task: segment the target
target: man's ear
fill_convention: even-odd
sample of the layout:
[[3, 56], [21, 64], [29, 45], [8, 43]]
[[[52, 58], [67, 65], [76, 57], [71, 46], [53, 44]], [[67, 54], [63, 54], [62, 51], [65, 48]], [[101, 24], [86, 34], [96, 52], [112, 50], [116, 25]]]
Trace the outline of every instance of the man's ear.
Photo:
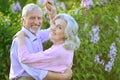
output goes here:
[[21, 17], [21, 21], [24, 25], [25, 23], [25, 17]]

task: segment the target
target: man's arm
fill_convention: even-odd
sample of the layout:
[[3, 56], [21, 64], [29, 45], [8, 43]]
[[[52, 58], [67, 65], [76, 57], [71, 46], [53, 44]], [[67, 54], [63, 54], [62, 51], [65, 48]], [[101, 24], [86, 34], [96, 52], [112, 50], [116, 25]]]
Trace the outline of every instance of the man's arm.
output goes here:
[[45, 76], [45, 80], [70, 80], [72, 76], [72, 71], [70, 67], [63, 73], [58, 73], [49, 71], [46, 77]]

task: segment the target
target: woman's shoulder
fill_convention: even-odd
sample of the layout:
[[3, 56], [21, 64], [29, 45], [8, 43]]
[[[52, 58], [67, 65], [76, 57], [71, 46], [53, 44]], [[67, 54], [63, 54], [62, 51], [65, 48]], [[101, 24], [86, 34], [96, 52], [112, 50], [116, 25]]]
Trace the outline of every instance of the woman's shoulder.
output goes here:
[[72, 53], [74, 52], [74, 50], [66, 49], [63, 44], [60, 44], [56, 46], [57, 50], [57, 51], [61, 52]]

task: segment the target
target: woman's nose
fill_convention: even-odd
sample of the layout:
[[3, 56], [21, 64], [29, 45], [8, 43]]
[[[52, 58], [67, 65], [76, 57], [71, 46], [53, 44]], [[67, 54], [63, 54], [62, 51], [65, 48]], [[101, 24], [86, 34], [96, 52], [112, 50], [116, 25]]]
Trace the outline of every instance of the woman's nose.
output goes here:
[[56, 27], [55, 29], [55, 26], [51, 26], [50, 29], [54, 31], [55, 31]]

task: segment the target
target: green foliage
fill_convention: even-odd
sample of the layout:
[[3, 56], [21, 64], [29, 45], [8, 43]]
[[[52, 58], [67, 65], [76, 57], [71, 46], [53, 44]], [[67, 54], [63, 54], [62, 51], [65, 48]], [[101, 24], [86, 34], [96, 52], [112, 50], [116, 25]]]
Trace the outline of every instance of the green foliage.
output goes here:
[[2, 12], [1, 14], [0, 12], [0, 23], [1, 21], [0, 28], [1, 26], [0, 33], [0, 38], [1, 36], [0, 43], [1, 43], [0, 48], [0, 59], [1, 63], [0, 66], [0, 70], [1, 74], [0, 72], [0, 77], [3, 78], [7, 75], [9, 74], [7, 73], [9, 70], [9, 66], [10, 64], [8, 56], [9, 58], [9, 51], [10, 45], [8, 44], [11, 44], [11, 41], [9, 37], [12, 35], [8, 33], [10, 33], [9, 29], [10, 23], [9, 17], [3, 16]]
[[19, 17], [19, 15], [17, 15], [9, 14], [9, 16], [5, 16], [1, 11], [0, 13], [0, 23], [1, 21], [0, 28], [1, 26], [0, 31], [0, 38], [1, 36], [0, 43], [1, 43], [0, 48], [0, 62], [1, 60], [0, 69], [0, 78], [2, 79], [6, 78], [4, 79], [8, 80], [8, 76], [10, 67], [10, 61], [9, 57], [10, 59], [10, 54], [9, 53], [12, 40], [14, 34], [19, 30], [20, 24], [20, 20], [17, 19], [21, 19]]
[[[108, 2], [110, 3], [103, 5], [105, 6], [96, 6], [92, 7], [88, 10], [86, 10], [79, 8], [79, 10], [78, 14], [74, 14], [74, 9], [73, 9], [67, 12], [73, 15], [77, 21], [79, 25], [79, 36], [81, 39], [81, 45], [79, 49], [80, 50], [75, 51], [74, 63], [73, 68], [73, 80], [114, 80], [120, 80], [120, 68], [119, 70], [120, 65], [117, 64], [120, 64], [120, 60], [118, 57], [120, 56], [119, 52], [120, 53], [119, 49], [120, 47], [120, 43], [115, 39], [120, 38], [120, 22], [116, 22], [115, 19], [116, 16], [118, 16], [118, 20], [120, 20], [120, 16], [119, 15], [120, 13], [118, 9], [119, 7], [119, 3], [116, 3], [119, 1], [114, 2], [115, 5], [113, 5], [113, 2]], [[113, 66], [111, 71], [110, 72], [106, 72], [104, 69], [104, 66], [94, 63], [94, 59], [96, 54], [101, 53], [103, 54], [102, 59], [106, 60], [105, 61], [105, 65], [109, 60], [109, 59], [107, 56], [109, 53], [110, 48], [109, 48], [112, 42], [115, 42], [117, 46], [117, 56], [115, 60], [114, 66]], [[89, 33], [93, 25], [98, 25], [100, 26], [100, 30], [99, 34], [100, 36], [100, 40], [97, 42], [99, 43], [94, 44], [90, 42], [90, 38]], [[85, 25], [87, 22], [88, 26], [86, 29]]]
[[[100, 6], [96, 5], [88, 10], [86, 10], [80, 7], [80, 1], [82, 0], [68, 0], [70, 1], [64, 0], [60, 0], [58, 1], [63, 1], [67, 7], [67, 10], [65, 11], [58, 9], [58, 12], [61, 13], [65, 12], [71, 14], [75, 19], [78, 23], [79, 27], [79, 34], [78, 34], [81, 40], [81, 44], [79, 49], [75, 51], [75, 53], [73, 65], [72, 70], [73, 68], [73, 75], [72, 80], [120, 80], [120, 42], [118, 42], [117, 38], [119, 38], [120, 40], [120, 1], [118, 0], [109, 0], [107, 4], [103, 5]], [[5, 0], [3, 1], [1, 0], [0, 3], [1, 4], [0, 9], [0, 38], [1, 36], [0, 43], [1, 43], [0, 48], [0, 62], [1, 60], [0, 69], [0, 79], [3, 80], [8, 80], [10, 65], [10, 48], [12, 40], [13, 37], [18, 30], [20, 30], [21, 26], [21, 19], [20, 21], [21, 16], [21, 12], [17, 14], [13, 14], [11, 10], [12, 8], [12, 3], [18, 0]], [[114, 66], [113, 64], [112, 69], [109, 73], [104, 70], [104, 66], [99, 64], [94, 63], [94, 59], [96, 55], [96, 54], [101, 53], [104, 55], [100, 58], [104, 60], [105, 60], [105, 65], [109, 60], [109, 58], [107, 56], [109, 52], [110, 48], [110, 47], [113, 42], [117, 43], [116, 44], [117, 50], [117, 55], [115, 59]], [[90, 42], [91, 37], [90, 37], [89, 33], [94, 25], [99, 25], [100, 33], [99, 31], [100, 40], [96, 43], [95, 44]], [[25, 1], [19, 0], [22, 7], [26, 4], [31, 2], [36, 3], [37, 0], [33, 1], [34, 0], [27, 0]], [[49, 24], [49, 23], [46, 19], [46, 17], [43, 17], [43, 23], [42, 28], [48, 28]], [[46, 49], [50, 47], [52, 43], [48, 42], [44, 44], [44, 48]], [[94, 2], [101, 1], [103, 0], [94, 0]], [[117, 23], [115, 19], [116, 17], [118, 18], [118, 22]], [[88, 24], [88, 26], [84, 26], [87, 24]]]

